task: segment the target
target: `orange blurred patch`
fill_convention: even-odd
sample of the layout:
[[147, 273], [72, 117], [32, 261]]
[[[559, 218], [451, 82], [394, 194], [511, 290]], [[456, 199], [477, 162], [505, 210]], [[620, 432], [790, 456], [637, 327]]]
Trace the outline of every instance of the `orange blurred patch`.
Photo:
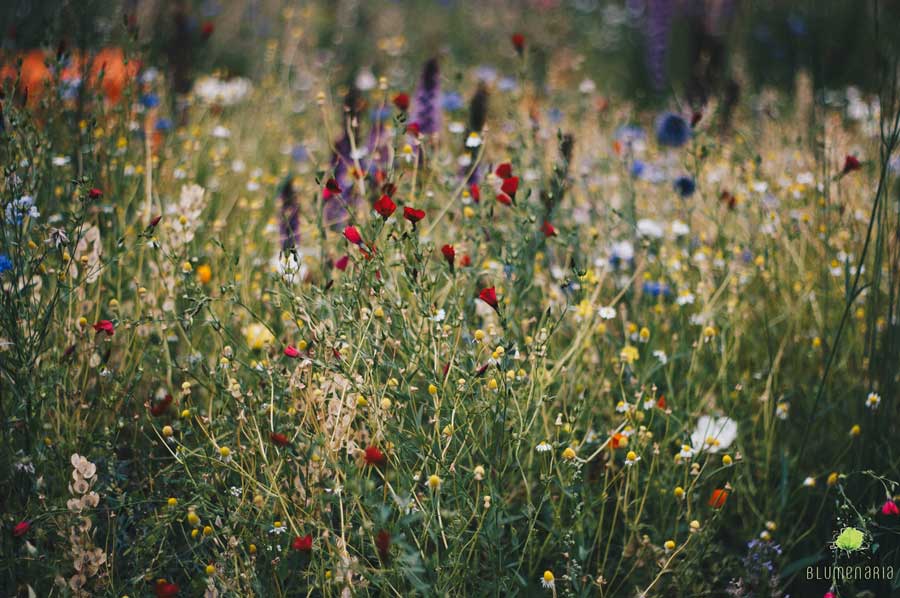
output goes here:
[[27, 99], [27, 104], [30, 106], [38, 102], [51, 78], [51, 73], [45, 62], [45, 55], [43, 51], [39, 50], [31, 50], [23, 55], [22, 60], [19, 83], [19, 90]]
[[140, 66], [138, 61], [132, 60], [126, 62], [123, 49], [114, 47], [101, 49], [92, 61], [90, 73], [90, 85], [95, 86], [100, 86], [108, 102], [116, 105], [120, 100], [125, 86], [136, 76]]

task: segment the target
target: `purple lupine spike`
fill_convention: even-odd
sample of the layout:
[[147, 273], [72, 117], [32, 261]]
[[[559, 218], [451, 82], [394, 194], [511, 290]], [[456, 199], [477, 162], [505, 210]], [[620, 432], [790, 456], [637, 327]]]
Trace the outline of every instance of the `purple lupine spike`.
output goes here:
[[338, 226], [343, 223], [346, 217], [346, 205], [351, 204], [354, 198], [352, 181], [349, 176], [349, 170], [353, 165], [351, 154], [351, 145], [349, 136], [345, 133], [335, 145], [335, 150], [332, 156], [331, 165], [333, 176], [342, 190], [340, 196], [332, 196], [325, 203], [324, 210], [325, 222], [329, 225]]
[[422, 75], [415, 93], [411, 122], [417, 123], [420, 132], [427, 135], [437, 133], [441, 128], [441, 98], [439, 66], [436, 58], [432, 58], [425, 64]]
[[385, 129], [385, 121], [390, 115], [389, 111], [376, 110], [373, 114], [373, 125], [370, 130], [369, 137], [367, 143], [367, 163], [365, 168], [367, 172], [375, 169], [386, 170], [389, 165], [391, 154], [391, 140], [388, 133]]
[[671, 26], [674, 14], [674, 0], [647, 0], [646, 42], [647, 64], [653, 86], [657, 91], [663, 90], [666, 82], [666, 64]]
[[291, 248], [299, 245], [300, 236], [299, 229], [299, 205], [292, 181], [289, 176], [283, 183], [279, 196], [280, 204], [280, 226], [282, 250], [286, 251]]

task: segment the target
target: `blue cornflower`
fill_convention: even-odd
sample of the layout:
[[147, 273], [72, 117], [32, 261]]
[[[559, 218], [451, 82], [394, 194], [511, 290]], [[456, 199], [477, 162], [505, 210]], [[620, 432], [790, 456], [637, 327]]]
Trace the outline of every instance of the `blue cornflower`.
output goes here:
[[645, 163], [640, 160], [635, 160], [631, 166], [630, 173], [633, 178], [640, 178], [644, 174], [646, 167]]
[[146, 109], [150, 109], [159, 106], [160, 102], [159, 97], [155, 94], [149, 93], [141, 96], [140, 102]]
[[442, 106], [445, 111], [454, 111], [462, 109], [464, 106], [464, 102], [462, 96], [457, 92], [446, 92], [442, 98]]
[[696, 184], [693, 178], [686, 176], [679, 176], [674, 183], [674, 187], [680, 196], [684, 198], [690, 197], [696, 191]]
[[4, 254], [0, 254], [0, 274], [10, 270], [13, 268], [13, 264], [9, 257]]
[[308, 152], [304, 145], [297, 145], [292, 148], [291, 155], [293, 160], [297, 162], [305, 162], [308, 158]]
[[672, 113], [664, 113], [657, 119], [656, 126], [656, 135], [658, 143], [663, 146], [670, 147], [680, 147], [687, 143], [691, 136], [691, 130], [689, 125], [685, 119], [679, 115]]
[[166, 118], [162, 118], [157, 121], [156, 126], [156, 130], [162, 132], [168, 131], [173, 128], [173, 124], [171, 120]]

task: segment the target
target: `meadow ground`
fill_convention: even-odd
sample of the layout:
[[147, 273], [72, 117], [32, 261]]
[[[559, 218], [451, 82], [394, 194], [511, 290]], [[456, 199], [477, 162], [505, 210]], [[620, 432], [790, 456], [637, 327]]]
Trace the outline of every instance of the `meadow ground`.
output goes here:
[[[162, 72], [111, 58], [93, 75], [90, 59], [7, 71], [2, 140], [0, 375], [3, 595], [76, 596], [480, 596], [819, 596], [888, 595], [900, 585], [898, 414], [900, 255], [895, 155], [900, 113], [889, 82], [880, 97], [848, 89], [818, 101], [802, 75], [788, 98], [773, 92], [744, 95], [725, 130], [715, 100], [695, 114], [674, 100], [658, 111], [604, 93], [577, 62], [553, 66], [540, 86], [530, 76], [531, 38], [503, 32], [503, 51], [471, 63], [396, 50], [397, 39], [378, 46], [386, 67], [358, 70], [352, 85], [340, 85], [309, 44], [305, 15], [286, 12], [285, 35], [269, 42], [263, 66], [252, 80], [204, 75], [195, 81], [183, 114]], [[870, 572], [835, 581], [833, 565]]]

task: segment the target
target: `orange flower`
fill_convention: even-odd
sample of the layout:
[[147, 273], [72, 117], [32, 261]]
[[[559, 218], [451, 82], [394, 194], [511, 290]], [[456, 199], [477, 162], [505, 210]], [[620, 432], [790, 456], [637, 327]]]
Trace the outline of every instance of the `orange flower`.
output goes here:
[[721, 509], [725, 504], [729, 495], [729, 491], [722, 489], [715, 489], [711, 495], [708, 503], [712, 508], [717, 509]]

